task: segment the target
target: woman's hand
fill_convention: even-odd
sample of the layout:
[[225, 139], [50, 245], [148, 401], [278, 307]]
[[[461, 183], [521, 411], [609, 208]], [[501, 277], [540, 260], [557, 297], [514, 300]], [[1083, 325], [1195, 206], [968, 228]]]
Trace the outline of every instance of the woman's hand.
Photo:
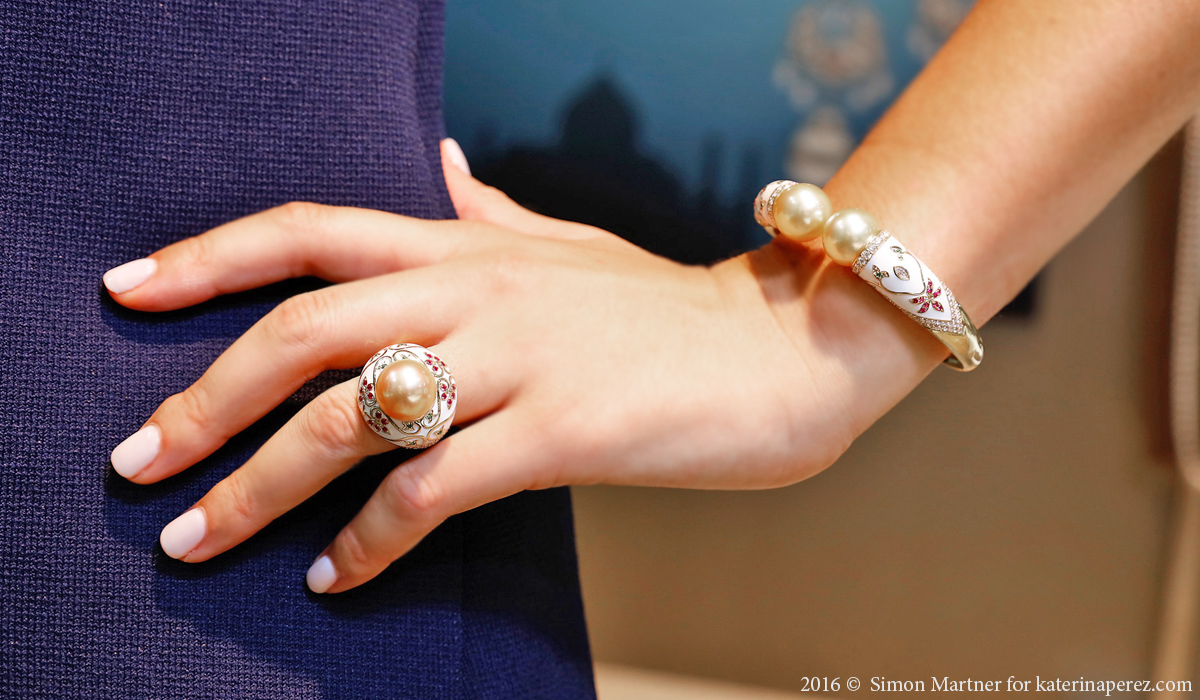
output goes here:
[[[155, 483], [200, 461], [324, 370], [361, 367], [378, 348], [403, 341], [425, 345], [446, 360], [458, 383], [457, 432], [399, 465], [310, 569], [308, 583], [317, 592], [341, 592], [372, 579], [449, 516], [525, 489], [599, 483], [707, 488], [763, 488], [795, 483], [830, 465], [859, 433], [909, 391], [946, 353], [939, 343], [842, 268], [827, 265], [819, 249], [787, 251], [776, 245], [709, 267], [689, 267], [652, 255], [602, 230], [532, 214], [450, 164], [445, 175], [462, 221], [425, 221], [377, 211], [296, 203], [253, 215], [179, 242], [105, 275], [112, 296], [126, 307], [150, 311], [175, 309], [289, 277], [315, 275], [339, 284], [287, 299], [234, 342], [190, 388], [165, 400], [140, 431], [112, 451], [113, 468], [136, 483]], [[358, 411], [356, 379], [332, 387], [302, 409], [250, 459], [162, 532], [163, 549], [173, 557], [197, 563], [229, 550], [369, 455], [395, 449], [367, 426]]]

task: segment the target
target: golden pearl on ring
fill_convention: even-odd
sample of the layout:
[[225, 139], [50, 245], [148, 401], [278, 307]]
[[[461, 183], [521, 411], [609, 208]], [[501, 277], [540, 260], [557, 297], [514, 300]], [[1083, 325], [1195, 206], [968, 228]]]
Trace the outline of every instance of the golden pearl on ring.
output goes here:
[[823, 242], [827, 255], [837, 263], [846, 266], [851, 266], [873, 236], [880, 231], [880, 225], [872, 215], [860, 209], [845, 209], [836, 213], [826, 221], [823, 233]]
[[376, 399], [380, 408], [391, 418], [398, 421], [414, 421], [426, 415], [437, 401], [438, 383], [430, 370], [421, 362], [411, 359], [400, 359], [391, 363], [380, 372], [376, 379], [375, 388]]
[[824, 223], [833, 213], [833, 207], [829, 198], [823, 190], [815, 185], [804, 183], [798, 183], [790, 186], [779, 195], [772, 208], [775, 226], [781, 235], [790, 240], [800, 242], [811, 240], [821, 235]]

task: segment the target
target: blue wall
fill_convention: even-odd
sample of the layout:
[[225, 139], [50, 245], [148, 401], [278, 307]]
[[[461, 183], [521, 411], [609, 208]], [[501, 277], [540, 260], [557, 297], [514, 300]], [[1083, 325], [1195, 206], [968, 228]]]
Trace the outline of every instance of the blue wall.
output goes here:
[[[763, 155], [757, 179], [763, 182], [782, 176], [787, 146], [793, 132], [804, 122], [807, 110], [795, 108], [771, 76], [784, 50], [790, 20], [804, 3], [799, 0], [615, 0], [582, 2], [575, 0], [447, 0], [446, 116], [449, 133], [462, 143], [469, 157], [480, 149], [486, 133], [493, 150], [517, 145], [549, 146], [558, 140], [563, 106], [600, 73], [608, 72], [622, 89], [640, 117], [640, 148], [676, 175], [688, 192], [700, 188], [703, 139], [719, 133], [725, 146], [717, 184], [722, 198], [740, 197], [738, 154], [745, 146], [757, 146]], [[898, 91], [919, 69], [923, 61], [907, 48], [906, 36], [916, 21], [916, 0], [881, 0], [869, 3], [885, 25], [888, 66]], [[884, 109], [889, 99], [860, 112], [846, 111], [852, 133], [860, 137]]]

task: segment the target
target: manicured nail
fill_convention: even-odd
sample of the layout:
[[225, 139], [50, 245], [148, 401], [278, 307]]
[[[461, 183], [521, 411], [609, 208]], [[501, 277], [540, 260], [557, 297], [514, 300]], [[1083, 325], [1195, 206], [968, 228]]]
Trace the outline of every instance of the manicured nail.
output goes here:
[[456, 140], [448, 137], [445, 142], [448, 157], [452, 164], [456, 166], [459, 170], [468, 175], [472, 174], [465, 154]]
[[124, 478], [131, 479], [139, 473], [153, 461], [158, 454], [161, 446], [161, 431], [154, 423], [146, 426], [127, 438], [112, 450], [110, 460], [115, 471]]
[[110, 293], [118, 294], [130, 291], [143, 283], [153, 275], [157, 268], [157, 262], [150, 258], [143, 258], [126, 263], [108, 270], [103, 276], [103, 281]]
[[176, 559], [180, 559], [194, 549], [203, 539], [206, 533], [206, 517], [203, 508], [193, 508], [175, 519], [165, 526], [160, 535], [160, 544], [165, 553]]
[[306, 575], [306, 583], [312, 591], [319, 594], [328, 591], [337, 579], [337, 574], [331, 560], [326, 554], [316, 560], [309, 568]]

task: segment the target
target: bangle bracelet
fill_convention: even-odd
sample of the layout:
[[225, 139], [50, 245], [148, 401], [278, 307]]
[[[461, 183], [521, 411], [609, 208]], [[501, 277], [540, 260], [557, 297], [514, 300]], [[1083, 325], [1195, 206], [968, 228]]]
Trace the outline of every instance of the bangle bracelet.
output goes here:
[[914, 320], [933, 333], [952, 353], [944, 362], [959, 371], [970, 371], [979, 365], [983, 356], [983, 347], [977, 330], [950, 290], [923, 262], [865, 211], [850, 209], [834, 212], [829, 197], [818, 186], [783, 180], [768, 184], [755, 198], [755, 219], [773, 237], [782, 237], [790, 241], [802, 242], [821, 237], [826, 253], [834, 262], [846, 266]]

